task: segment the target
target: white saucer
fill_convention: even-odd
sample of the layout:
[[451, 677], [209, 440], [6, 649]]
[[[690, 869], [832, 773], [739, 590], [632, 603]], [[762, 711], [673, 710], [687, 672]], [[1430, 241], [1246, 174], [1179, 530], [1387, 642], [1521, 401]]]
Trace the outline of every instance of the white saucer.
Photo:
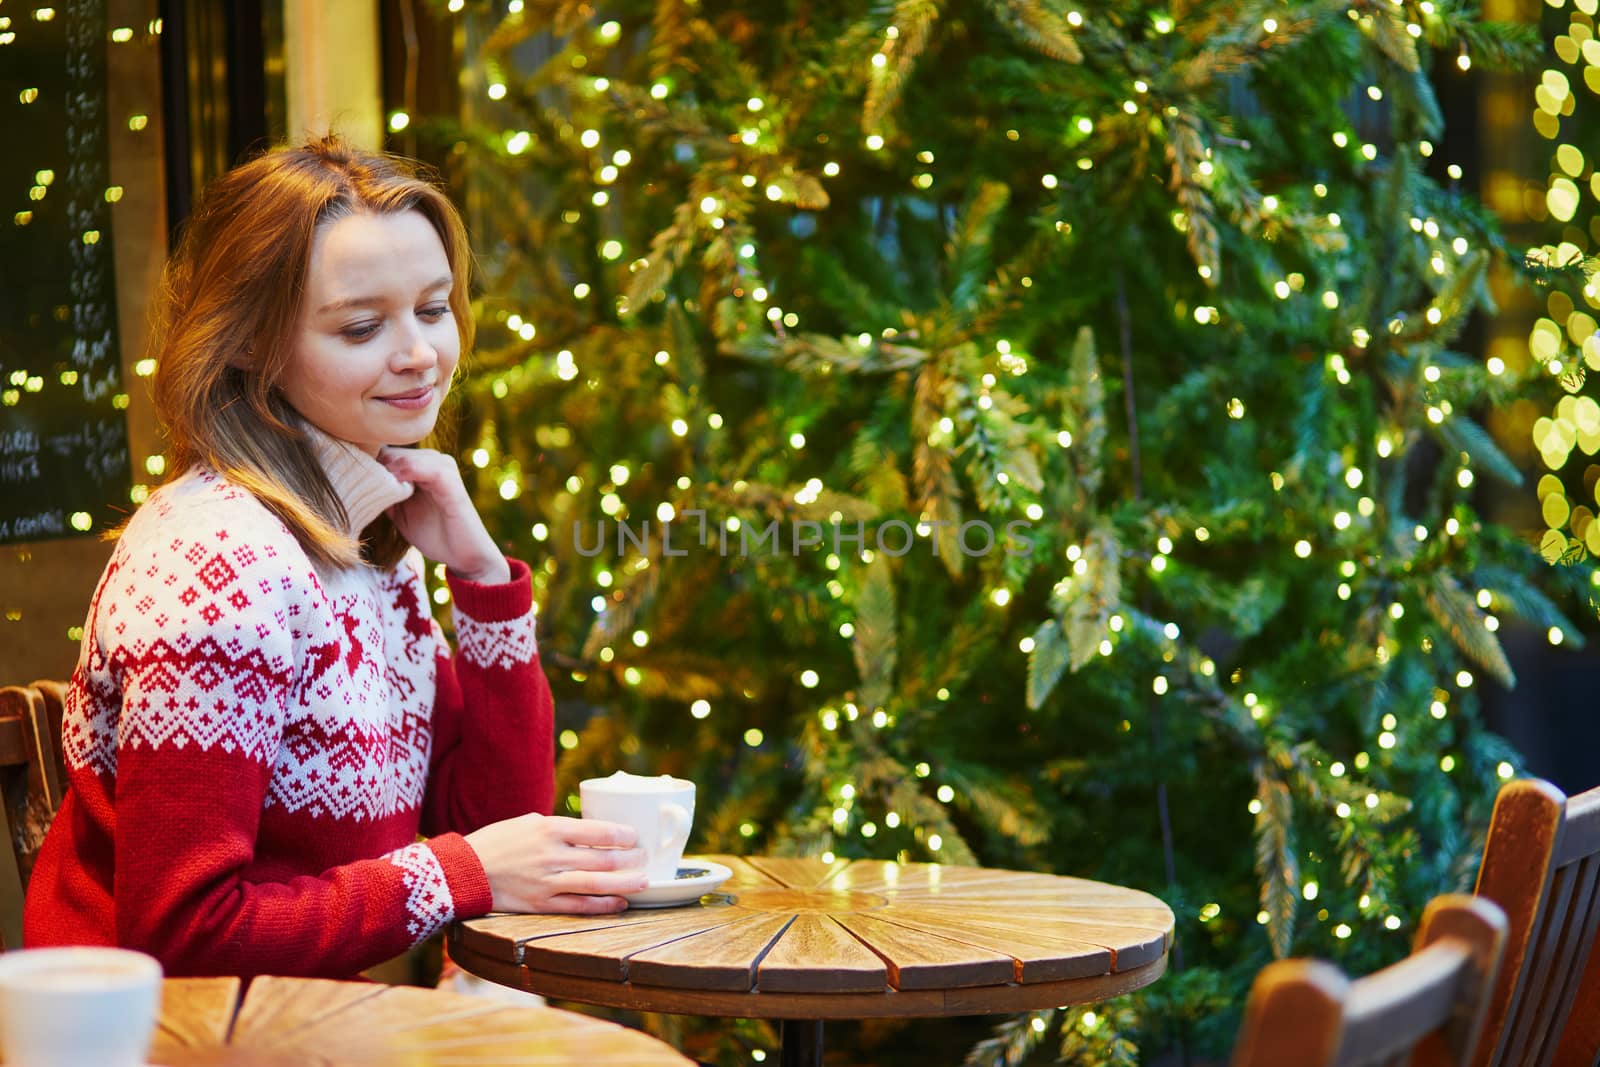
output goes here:
[[724, 865], [703, 859], [686, 857], [680, 862], [677, 879], [652, 881], [646, 889], [626, 896], [630, 908], [665, 908], [697, 902], [701, 896], [714, 890], [731, 876], [732, 871]]

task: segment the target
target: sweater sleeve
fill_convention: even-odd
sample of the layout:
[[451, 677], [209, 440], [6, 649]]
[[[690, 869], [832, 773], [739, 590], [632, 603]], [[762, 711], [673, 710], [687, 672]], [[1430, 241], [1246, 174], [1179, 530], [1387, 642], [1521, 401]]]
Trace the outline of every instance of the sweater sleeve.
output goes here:
[[530, 573], [526, 563], [511, 559], [511, 581], [494, 585], [474, 583], [446, 573], [454, 607], [457, 650], [451, 659], [441, 641], [434, 720], [434, 747], [424, 805], [423, 832], [468, 832], [490, 823], [536, 811], [549, 815], [553, 804], [554, 755], [552, 695], [538, 655]]
[[490, 898], [481, 867], [464, 841], [454, 834], [307, 875], [274, 879], [254, 864], [263, 806], [285, 800], [271, 794], [274, 764], [285, 744], [288, 711], [338, 659], [297, 628], [322, 590], [293, 545], [245, 544], [221, 528], [199, 528], [170, 542], [131, 553], [105, 588], [95, 638], [106, 651], [106, 706], [120, 711], [88, 722], [111, 727], [99, 742], [114, 779], [114, 905], [117, 942], [158, 956], [170, 975], [212, 974], [349, 975], [396, 955], [460, 915], [485, 912]]

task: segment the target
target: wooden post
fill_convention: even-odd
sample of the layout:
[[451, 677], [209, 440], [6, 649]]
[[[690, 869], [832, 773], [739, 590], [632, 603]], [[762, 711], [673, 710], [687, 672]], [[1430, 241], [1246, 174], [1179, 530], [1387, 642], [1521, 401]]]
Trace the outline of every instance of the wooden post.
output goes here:
[[286, 0], [284, 7], [284, 47], [286, 70], [287, 138], [293, 144], [330, 130], [340, 133], [358, 147], [375, 150], [382, 147], [384, 123], [380, 93], [379, 24], [376, 0]]
[[780, 1021], [781, 1067], [821, 1067], [823, 1047], [823, 1023], [819, 1020], [794, 1020], [786, 1019]]

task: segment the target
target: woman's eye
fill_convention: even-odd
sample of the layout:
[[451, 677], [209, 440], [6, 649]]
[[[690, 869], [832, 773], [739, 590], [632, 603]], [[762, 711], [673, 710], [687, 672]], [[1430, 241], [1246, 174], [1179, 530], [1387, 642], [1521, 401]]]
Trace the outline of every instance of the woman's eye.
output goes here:
[[374, 335], [379, 330], [379, 325], [374, 322], [345, 328], [340, 334], [348, 340], [355, 341], [363, 341]]
[[419, 312], [420, 316], [430, 321], [438, 321], [450, 313], [450, 309], [448, 305], [437, 305], [424, 308]]

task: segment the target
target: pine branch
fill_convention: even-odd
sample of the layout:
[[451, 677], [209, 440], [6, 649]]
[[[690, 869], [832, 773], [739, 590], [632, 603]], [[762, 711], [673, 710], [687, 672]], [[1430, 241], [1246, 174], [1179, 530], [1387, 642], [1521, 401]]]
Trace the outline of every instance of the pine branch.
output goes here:
[[1039, 0], [986, 0], [986, 4], [996, 16], [998, 21], [1029, 47], [1052, 59], [1074, 64], [1083, 62], [1083, 54], [1064, 19], [1049, 6]]
[[[1408, 335], [1408, 339], [1422, 338], [1431, 340], [1452, 338], [1459, 332], [1467, 317], [1479, 302], [1479, 296], [1484, 287], [1489, 259], [1488, 251], [1479, 250], [1459, 262], [1431, 303], [1431, 308], [1440, 312], [1440, 322], [1422, 325], [1415, 332]], [[1423, 321], [1423, 316], [1418, 316], [1417, 321]]]
[[993, 241], [994, 231], [1010, 199], [1009, 188], [1000, 182], [984, 182], [977, 186], [967, 204], [951, 240], [949, 254], [951, 280], [950, 289], [950, 304], [957, 309], [969, 309], [975, 306], [993, 271]]
[[1206, 147], [1201, 135], [1198, 118], [1181, 113], [1166, 119], [1166, 154], [1170, 167], [1169, 187], [1173, 192], [1186, 223], [1187, 244], [1191, 256], [1210, 284], [1216, 283], [1220, 266], [1220, 238], [1215, 221], [1215, 208], [1210, 194], [1201, 182], [1200, 165], [1206, 158]]
[[1069, 664], [1071, 650], [1058, 622], [1052, 619], [1040, 624], [1033, 635], [1033, 648], [1029, 653], [1027, 683], [1027, 705], [1031, 711], [1040, 709]]
[[1050, 838], [1049, 821], [1029, 791], [993, 775], [973, 776], [947, 766], [946, 771], [973, 814], [992, 832], [1026, 847], [1042, 844]]
[[[538, 30], [547, 30], [555, 36], [562, 37], [570, 35], [588, 23], [594, 14], [593, 4], [588, 0], [528, 0], [521, 15], [521, 21]], [[502, 27], [517, 20], [507, 19], [501, 22]]]
[[1428, 42], [1436, 48], [1460, 47], [1476, 65], [1491, 71], [1510, 72], [1525, 70], [1537, 63], [1545, 54], [1545, 43], [1536, 22], [1519, 23], [1479, 21], [1475, 5], [1469, 8], [1450, 4], [1438, 6], [1433, 19], [1426, 23]]
[[933, 527], [934, 542], [944, 566], [952, 577], [959, 577], [963, 571], [964, 555], [959, 544], [958, 529], [962, 519], [960, 490], [954, 474], [951, 456], [948, 449], [930, 442], [938, 420], [942, 417], [946, 377], [941, 363], [930, 360], [922, 368], [917, 378], [912, 408], [911, 431], [913, 446], [913, 483], [917, 495], [919, 512], [930, 522], [938, 524]]
[[744, 852], [750, 848], [749, 838], [740, 828], [750, 820], [752, 812], [771, 810], [779, 793], [781, 755], [762, 753], [750, 758], [715, 801], [696, 814], [696, 835], [706, 852]]
[[683, 202], [676, 208], [673, 223], [653, 237], [648, 255], [637, 261], [625, 295], [628, 307], [636, 312], [646, 307], [653, 294], [665, 288], [680, 264], [694, 244], [696, 217], [700, 212], [697, 202]]
[[692, 145], [698, 157], [705, 159], [717, 159], [729, 157], [735, 153], [736, 143], [730, 140], [725, 129], [712, 127], [704, 113], [678, 101], [656, 99], [647, 89], [627, 83], [613, 81], [605, 94], [618, 118], [626, 118], [653, 135], [679, 138], [683, 144]]
[[923, 665], [923, 675], [915, 689], [907, 694], [906, 699], [927, 702], [941, 687], [955, 691], [966, 682], [999, 642], [999, 637], [987, 619], [990, 608], [979, 599], [969, 603], [960, 621], [948, 629], [948, 635]]
[[659, 554], [660, 540], [654, 539], [649, 542], [649, 552], [645, 559], [649, 565], [642, 568], [618, 568], [626, 576], [616, 591], [621, 595], [609, 601], [606, 610], [597, 614], [582, 647], [581, 657], [594, 660], [602, 647], [618, 647], [623, 645], [627, 634], [633, 630], [638, 619], [649, 611], [660, 591], [661, 570]]
[[[701, 486], [699, 490], [708, 508], [713, 505], [763, 514], [779, 522], [778, 537], [784, 534], [781, 524], [800, 520], [827, 521], [836, 510], [843, 522], [865, 521], [876, 517], [880, 513], [870, 502], [847, 494], [823, 490], [813, 497], [804, 493], [805, 486], [779, 487], [758, 482], [746, 481], [735, 487], [713, 483]], [[799, 503], [795, 498], [804, 494], [809, 503]], [[714, 534], [708, 529], [708, 542], [715, 540]]]
[[963, 402], [958, 411], [958, 428], [971, 428], [959, 446], [968, 461], [967, 473], [973, 484], [981, 512], [997, 513], [1007, 509], [1013, 500], [1013, 484], [1038, 493], [1044, 486], [1037, 458], [1032, 452], [1028, 429], [1024, 421], [1032, 414], [1025, 401], [996, 385], [980, 395], [988, 400], [987, 408], [979, 404], [979, 397], [964, 386], [956, 391]]
[[1405, 72], [1392, 72], [1387, 81], [1393, 103], [1391, 125], [1397, 139], [1410, 139], [1422, 136], [1433, 138], [1440, 136], [1444, 128], [1444, 120], [1433, 85], [1424, 70]]
[[693, 321], [679, 300], [667, 303], [665, 315], [668, 337], [669, 365], [684, 390], [692, 395], [699, 393], [705, 378], [706, 372], [702, 347]]
[[1586, 257], [1580, 252], [1573, 253], [1567, 258], [1555, 261], [1551, 248], [1535, 248], [1526, 252], [1523, 263], [1524, 271], [1535, 284], [1549, 286], [1564, 283], [1581, 286], [1600, 271], [1600, 257]]
[[929, 854], [935, 862], [957, 865], [977, 865], [977, 859], [968, 841], [951, 819], [948, 807], [924, 793], [912, 783], [917, 780], [905, 774], [902, 766], [899, 779], [889, 787], [887, 795], [893, 810], [899, 811], [910, 825], [921, 830], [920, 840], [925, 843], [931, 834], [937, 834], [941, 839], [940, 851]]
[[[1200, 95], [1223, 79], [1234, 76], [1282, 51], [1319, 29], [1336, 14], [1343, 15], [1346, 3], [1326, 3], [1309, 12], [1285, 11], [1280, 3], [1245, 3], [1210, 5], [1204, 16], [1186, 18], [1172, 11], [1186, 41], [1192, 44], [1192, 52], [1174, 64], [1162, 81], [1169, 92]], [[1272, 16], [1276, 27], [1269, 33], [1264, 28], [1264, 16]]]
[[631, 735], [627, 725], [620, 716], [600, 714], [590, 717], [579, 732], [578, 744], [557, 761], [554, 794], [559, 812], [564, 804], [563, 798], [577, 795], [579, 783], [586, 778], [608, 774], [616, 768], [616, 754], [622, 750]]
[[1368, 6], [1363, 17], [1358, 24], [1379, 52], [1402, 70], [1413, 74], [1420, 71], [1420, 63], [1415, 40], [1406, 29], [1407, 20], [1402, 10], [1385, 3], [1376, 3]]
[[[895, 33], [886, 35], [876, 52], [869, 76], [861, 126], [865, 133], [882, 133], [905, 85], [925, 51], [934, 26], [941, 14], [942, 0], [898, 0], [889, 26]], [[885, 57], [881, 66], [875, 62], [877, 55]]]
[[857, 436], [851, 447], [849, 461], [850, 471], [858, 478], [859, 495], [875, 505], [884, 513], [896, 513], [905, 511], [909, 503], [909, 484], [897, 464], [897, 457], [867, 429]]
[[[1342, 821], [1337, 842], [1341, 876], [1346, 886], [1358, 887], [1367, 899], [1366, 914], [1379, 914], [1391, 910], [1391, 895], [1389, 891], [1392, 879], [1385, 877], [1383, 864], [1380, 858], [1373, 850], [1366, 837], [1358, 832], [1357, 820], [1353, 817]], [[1352, 806], [1352, 812], [1361, 810]]]
[[893, 574], [887, 553], [877, 553], [869, 563], [855, 602], [854, 635], [852, 639], [852, 652], [861, 681], [860, 702], [869, 710], [881, 707], [888, 699], [895, 671], [898, 645], [898, 623]]
[[1261, 884], [1261, 908], [1268, 915], [1267, 932], [1275, 959], [1288, 957], [1291, 949], [1298, 901], [1299, 876], [1298, 861], [1292, 843], [1293, 801], [1287, 785], [1267, 773], [1264, 765], [1258, 764], [1256, 770], [1260, 809], [1256, 816], [1256, 871]]
[[1461, 650], [1507, 688], [1514, 687], [1515, 677], [1497, 636], [1484, 626], [1485, 616], [1471, 597], [1463, 591], [1454, 577], [1442, 571], [1433, 571], [1426, 580], [1424, 602], [1433, 618]]
[[1070, 457], [1083, 506], [1088, 507], [1099, 489], [1103, 475], [1103, 450], [1108, 427], [1104, 407], [1104, 385], [1096, 357], [1094, 333], [1085, 325], [1077, 333], [1069, 358], [1069, 424], [1074, 436]]
[[786, 334], [782, 336], [763, 333], [725, 348], [724, 354], [749, 360], [772, 363], [802, 372], [859, 374], [870, 375], [897, 373], [917, 366], [928, 359], [926, 351], [917, 347], [874, 340], [864, 346], [855, 338], [839, 338], [813, 333]]
[[[632, 650], [609, 663], [594, 665], [612, 676], [619, 692], [628, 691], [640, 697], [669, 700], [682, 705], [700, 699], [712, 699], [747, 690], [755, 691], [762, 683], [762, 674], [746, 668], [730, 668], [717, 657], [664, 649]], [[637, 673], [629, 676], [630, 669]]]
[[652, 28], [648, 50], [650, 75], [653, 80], [661, 80], [677, 70], [690, 73], [700, 68], [693, 58], [693, 45], [713, 43], [716, 33], [695, 13], [700, 6], [692, 0], [657, 0], [653, 3]]
[[[963, 1061], [962, 1067], [1021, 1067], [1042, 1044], [1056, 1013], [1052, 1008], [1041, 1012], [1035, 1012], [1009, 1017], [993, 1027], [992, 1036], [981, 1041], [972, 1047]], [[1034, 1018], [1044, 1018], [1048, 1025], [1036, 1029], [1033, 1025]]]
[[1556, 605], [1552, 600], [1530, 582], [1526, 576], [1507, 567], [1498, 565], [1483, 565], [1473, 573], [1473, 580], [1479, 587], [1490, 590], [1493, 596], [1507, 605], [1513, 614], [1532, 625], [1545, 630], [1556, 629], [1562, 632], [1565, 642], [1581, 648], [1585, 642], [1582, 632]]
[[[1060, 1035], [1058, 1062], [1069, 1067], [1138, 1067], [1141, 1061], [1139, 1047], [1128, 1035], [1139, 1031], [1144, 1013], [1136, 1010], [1124, 998], [1091, 1008], [1075, 1008], [1063, 1013], [1059, 1021]], [[1087, 1025], [1086, 1012], [1092, 1012], [1094, 1026]]]
[[1522, 472], [1515, 462], [1505, 455], [1487, 431], [1471, 418], [1463, 414], [1455, 414], [1441, 423], [1433, 426], [1433, 430], [1443, 443], [1453, 451], [1463, 454], [1479, 467], [1512, 487], [1520, 487], [1523, 482]]
[[1109, 631], [1109, 618], [1121, 605], [1121, 547], [1109, 522], [1101, 519], [1086, 539], [1081, 560], [1084, 565], [1083, 574], [1073, 579], [1064, 598], [1065, 606], [1061, 620], [1070, 650], [1070, 668], [1074, 674], [1096, 656]]

